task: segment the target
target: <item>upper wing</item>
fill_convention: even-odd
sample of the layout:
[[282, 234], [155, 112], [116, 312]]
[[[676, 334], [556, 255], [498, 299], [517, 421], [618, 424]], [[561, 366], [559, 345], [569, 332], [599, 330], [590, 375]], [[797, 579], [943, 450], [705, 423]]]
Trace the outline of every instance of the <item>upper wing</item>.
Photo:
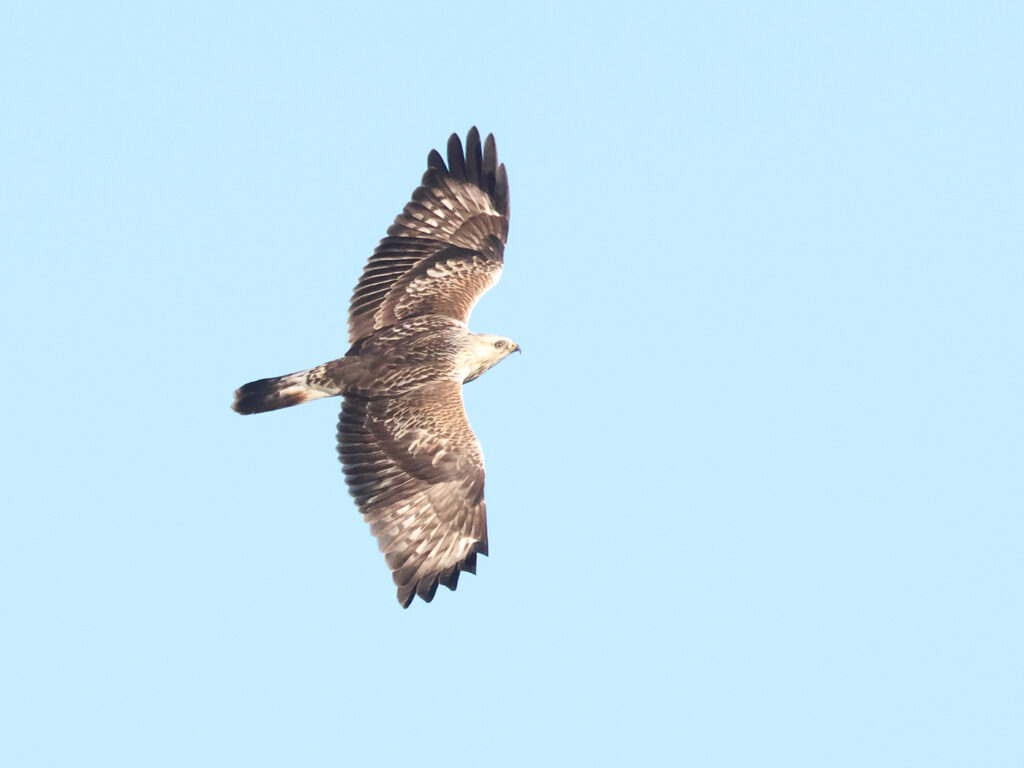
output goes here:
[[428, 168], [409, 202], [371, 256], [354, 291], [349, 308], [349, 336], [352, 343], [403, 318], [419, 314], [441, 314], [466, 322], [475, 302], [499, 280], [509, 221], [508, 180], [504, 165], [498, 165], [494, 137], [489, 134], [482, 149], [478, 130], [473, 126], [467, 135], [465, 155], [459, 136], [453, 133], [448, 142], [448, 166], [435, 149], [428, 155]]
[[481, 450], [466, 417], [461, 398], [461, 385], [456, 382], [439, 382], [398, 397], [375, 399], [348, 396], [344, 402], [338, 428], [338, 449], [349, 489], [369, 525], [393, 573], [400, 603], [407, 608], [417, 594], [428, 603], [433, 597], [439, 583], [455, 590], [461, 570], [475, 572], [476, 553], [487, 554], [486, 515], [483, 495], [484, 471]]

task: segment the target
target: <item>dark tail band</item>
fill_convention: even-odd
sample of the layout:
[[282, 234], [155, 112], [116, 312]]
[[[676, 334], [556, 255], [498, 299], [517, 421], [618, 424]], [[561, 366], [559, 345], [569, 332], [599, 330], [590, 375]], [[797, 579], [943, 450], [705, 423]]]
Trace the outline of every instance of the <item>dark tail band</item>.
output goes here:
[[232, 409], [241, 414], [250, 414], [271, 411], [295, 405], [323, 396], [323, 394], [310, 389], [306, 383], [306, 372], [258, 380], [244, 385], [236, 391]]

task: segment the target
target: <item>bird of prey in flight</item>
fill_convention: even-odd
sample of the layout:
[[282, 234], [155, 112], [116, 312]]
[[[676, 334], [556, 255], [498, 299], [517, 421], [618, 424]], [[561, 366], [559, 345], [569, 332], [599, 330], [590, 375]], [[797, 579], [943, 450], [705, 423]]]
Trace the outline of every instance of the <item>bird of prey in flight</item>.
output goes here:
[[465, 151], [458, 135], [449, 137], [446, 162], [436, 150], [430, 152], [422, 182], [372, 254], [352, 294], [348, 316], [350, 350], [343, 357], [301, 372], [250, 382], [237, 390], [232, 408], [242, 415], [270, 411], [329, 396], [343, 396], [338, 432], [338, 452], [348, 487], [383, 552], [397, 588], [398, 601], [407, 608], [417, 595], [429, 603], [439, 584], [455, 590], [461, 570], [475, 573], [477, 554], [487, 554], [483, 455], [463, 407], [462, 388], [520, 347], [505, 337], [468, 332], [467, 323], [474, 304], [500, 277], [509, 222], [508, 180], [504, 164], [498, 165], [493, 134], [482, 144], [475, 126], [467, 134]]

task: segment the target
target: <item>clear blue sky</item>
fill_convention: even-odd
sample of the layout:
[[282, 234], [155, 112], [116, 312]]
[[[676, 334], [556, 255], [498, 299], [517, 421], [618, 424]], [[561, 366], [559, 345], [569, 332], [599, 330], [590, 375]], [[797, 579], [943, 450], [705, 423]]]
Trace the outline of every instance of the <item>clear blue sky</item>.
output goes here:
[[[0, 764], [7, 766], [387, 766], [396, 765], [991, 766], [1024, 765], [1024, 353], [1024, 98], [1024, 14], [1019, 3], [703, 3], [683, 4], [14, 3], [0, 11], [0, 388]], [[334, 448], [336, 399], [246, 419], [229, 411], [232, 390], [245, 381], [313, 366], [345, 352], [347, 298], [367, 256], [419, 180], [429, 150], [474, 124], [494, 134], [511, 179], [512, 219], [504, 279], [478, 306], [470, 327], [515, 338], [526, 350], [467, 387], [467, 408], [487, 458], [491, 555], [457, 589], [401, 611], [382, 557], [346, 492]]]

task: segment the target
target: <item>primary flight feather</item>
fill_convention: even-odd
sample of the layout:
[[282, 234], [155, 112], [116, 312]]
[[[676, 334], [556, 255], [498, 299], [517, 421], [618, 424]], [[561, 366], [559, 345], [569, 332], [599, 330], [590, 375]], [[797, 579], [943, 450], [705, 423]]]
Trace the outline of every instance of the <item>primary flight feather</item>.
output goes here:
[[475, 302], [500, 279], [509, 220], [508, 180], [504, 164], [498, 165], [493, 135], [482, 144], [475, 126], [467, 134], [465, 149], [456, 133], [448, 139], [447, 164], [436, 150], [430, 152], [423, 180], [371, 256], [352, 294], [348, 316], [350, 349], [344, 357], [298, 373], [251, 382], [236, 390], [233, 410], [245, 414], [275, 410], [325, 396], [344, 396], [338, 428], [338, 450], [347, 485], [391, 569], [399, 602], [407, 608], [416, 595], [429, 603], [439, 584], [455, 590], [461, 571], [475, 572], [476, 554], [487, 554], [483, 455], [464, 411], [461, 388], [520, 347], [504, 337], [470, 333], [466, 325]]

